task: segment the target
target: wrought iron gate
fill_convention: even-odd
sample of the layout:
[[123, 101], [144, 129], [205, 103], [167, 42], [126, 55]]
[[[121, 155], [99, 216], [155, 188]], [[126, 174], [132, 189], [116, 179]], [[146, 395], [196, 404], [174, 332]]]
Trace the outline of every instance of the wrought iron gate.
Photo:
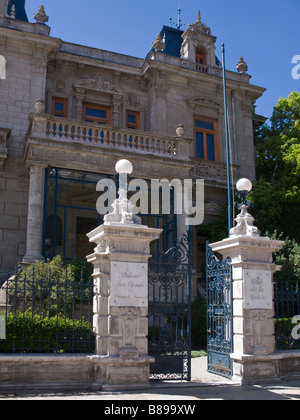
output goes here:
[[191, 256], [190, 233], [188, 230], [180, 239], [176, 245], [163, 254], [162, 259], [150, 262], [149, 269], [149, 354], [155, 358], [155, 363], [151, 366], [150, 379], [155, 380], [191, 380], [191, 276]]
[[208, 326], [208, 342], [207, 346], [208, 352], [208, 371], [215, 374], [229, 378], [233, 376], [233, 370], [232, 361], [230, 355], [233, 351], [233, 328], [232, 305], [232, 272], [231, 259], [221, 260], [214, 254], [211, 248], [207, 242], [206, 256], [207, 260], [207, 308], [208, 314], [207, 318]]

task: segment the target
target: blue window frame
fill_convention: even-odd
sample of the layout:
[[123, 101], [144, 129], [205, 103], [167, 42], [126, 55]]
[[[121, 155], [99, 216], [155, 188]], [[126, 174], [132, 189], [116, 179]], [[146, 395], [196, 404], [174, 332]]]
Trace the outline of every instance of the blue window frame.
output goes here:
[[83, 109], [83, 117], [84, 121], [101, 125], [110, 125], [111, 119], [111, 112], [110, 108], [106, 107], [99, 106], [91, 104], [84, 104]]
[[205, 118], [195, 117], [194, 120], [194, 125], [195, 157], [205, 160], [212, 161], [218, 161], [218, 143], [217, 126], [217, 122], [213, 120], [209, 120]]
[[140, 128], [140, 116], [139, 112], [131, 111], [127, 111], [126, 116], [127, 119], [126, 126], [128, 129], [139, 130]]
[[58, 117], [67, 118], [68, 114], [68, 100], [63, 98], [52, 98], [52, 107], [51, 114], [56, 117]]

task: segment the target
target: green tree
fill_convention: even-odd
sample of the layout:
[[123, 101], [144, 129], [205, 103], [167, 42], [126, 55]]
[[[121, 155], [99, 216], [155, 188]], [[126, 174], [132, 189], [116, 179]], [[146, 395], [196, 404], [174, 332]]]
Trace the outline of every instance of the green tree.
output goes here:
[[300, 242], [300, 214], [299, 210], [300, 206], [300, 92], [292, 92], [288, 98], [281, 98], [275, 108], [270, 123], [261, 127], [256, 134], [257, 158], [257, 181], [254, 185], [252, 200], [255, 205], [253, 213], [259, 227], [264, 233], [268, 231], [272, 233], [276, 230], [283, 233], [285, 237], [289, 237]]

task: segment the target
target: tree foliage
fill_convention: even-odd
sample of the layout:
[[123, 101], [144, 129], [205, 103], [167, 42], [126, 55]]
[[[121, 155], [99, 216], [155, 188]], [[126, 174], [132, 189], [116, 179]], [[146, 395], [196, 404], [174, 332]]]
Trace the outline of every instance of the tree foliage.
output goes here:
[[300, 93], [296, 92], [292, 92], [287, 99], [281, 98], [274, 109], [270, 124], [266, 124], [259, 129], [256, 135], [257, 157], [257, 181], [254, 186], [252, 198], [255, 205], [254, 214], [258, 225], [264, 233], [267, 231], [272, 233], [275, 231], [282, 232], [285, 236], [300, 242], [300, 128]]

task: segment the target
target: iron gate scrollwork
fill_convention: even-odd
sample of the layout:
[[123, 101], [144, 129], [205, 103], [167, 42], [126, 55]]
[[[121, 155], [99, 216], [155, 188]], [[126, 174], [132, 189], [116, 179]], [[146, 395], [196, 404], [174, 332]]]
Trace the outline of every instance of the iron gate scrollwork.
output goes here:
[[207, 242], [206, 256], [207, 260], [207, 308], [208, 314], [207, 318], [208, 328], [208, 342], [207, 346], [208, 354], [208, 371], [215, 374], [229, 378], [233, 376], [233, 368], [232, 361], [230, 356], [233, 351], [233, 328], [232, 305], [232, 267], [230, 258], [223, 260], [219, 259], [213, 252], [211, 248]]
[[149, 354], [155, 358], [155, 363], [151, 366], [150, 375], [150, 379], [155, 380], [191, 380], [191, 271], [191, 256], [190, 233], [188, 230], [180, 239], [175, 246], [166, 251], [160, 260], [150, 261], [149, 268]]

